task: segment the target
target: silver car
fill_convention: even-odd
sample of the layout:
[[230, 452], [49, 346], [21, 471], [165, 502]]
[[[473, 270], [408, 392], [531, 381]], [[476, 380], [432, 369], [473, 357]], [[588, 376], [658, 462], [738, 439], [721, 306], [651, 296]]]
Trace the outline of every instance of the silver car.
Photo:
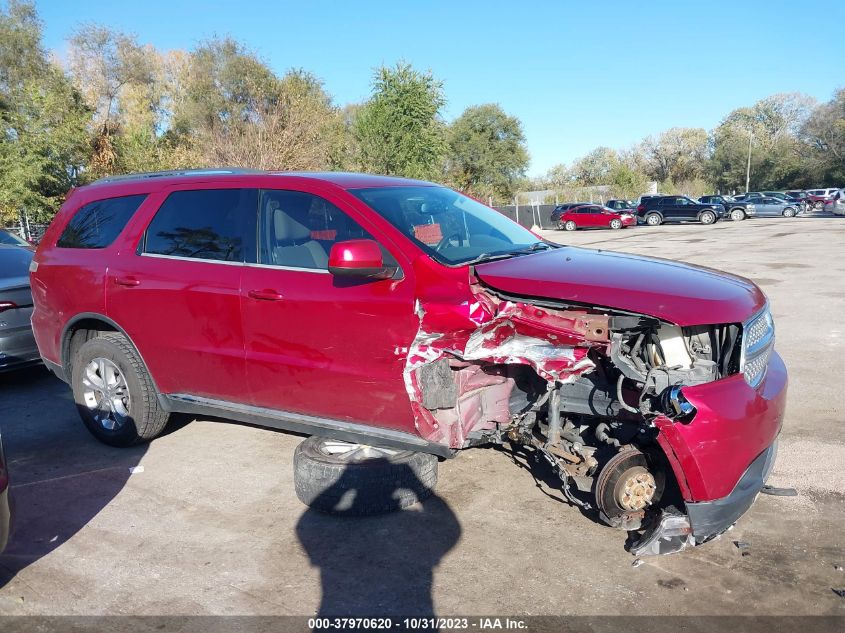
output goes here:
[[33, 309], [33, 304], [29, 276], [29, 269], [34, 253], [29, 249], [17, 246], [0, 245], [0, 372], [40, 362], [40, 355], [34, 339], [30, 321]]
[[796, 203], [789, 202], [778, 198], [770, 197], [764, 197], [754, 201], [756, 212], [754, 217], [795, 217], [800, 210], [800, 206]]

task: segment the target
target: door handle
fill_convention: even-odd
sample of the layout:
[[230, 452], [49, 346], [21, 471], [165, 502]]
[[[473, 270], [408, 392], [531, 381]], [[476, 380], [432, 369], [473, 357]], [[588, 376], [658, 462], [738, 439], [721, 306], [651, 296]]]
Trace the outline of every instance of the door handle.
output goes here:
[[133, 277], [115, 277], [113, 282], [117, 285], [127, 287], [134, 287], [139, 286], [141, 282], [137, 278]]
[[280, 301], [284, 298], [282, 294], [275, 290], [269, 289], [262, 290], [250, 290], [247, 295], [252, 299], [268, 301]]

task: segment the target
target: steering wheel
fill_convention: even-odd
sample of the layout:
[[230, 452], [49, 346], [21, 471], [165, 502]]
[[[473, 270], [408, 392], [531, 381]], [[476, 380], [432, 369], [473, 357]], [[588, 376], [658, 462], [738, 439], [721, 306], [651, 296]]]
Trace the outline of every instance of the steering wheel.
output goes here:
[[448, 245], [454, 237], [460, 245], [461, 235], [459, 232], [455, 232], [442, 238], [433, 249], [437, 252], [440, 252], [444, 247]]

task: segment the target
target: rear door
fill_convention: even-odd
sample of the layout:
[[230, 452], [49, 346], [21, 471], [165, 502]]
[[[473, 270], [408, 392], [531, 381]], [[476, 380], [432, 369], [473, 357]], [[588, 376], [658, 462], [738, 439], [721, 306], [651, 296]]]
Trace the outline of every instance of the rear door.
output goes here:
[[[415, 432], [404, 376], [407, 348], [419, 328], [419, 317], [415, 314], [412, 269], [397, 250], [375, 232], [345, 199], [335, 192], [270, 189], [261, 191], [259, 207], [259, 264], [245, 267], [242, 297], [247, 372], [252, 404], [256, 406]], [[328, 270], [328, 256], [333, 244], [354, 239], [374, 239], [380, 243], [386, 262], [398, 263], [405, 272], [397, 278], [376, 280], [334, 277]], [[436, 242], [441, 238], [439, 225], [420, 226]]]
[[159, 389], [165, 393], [179, 393], [244, 403], [249, 400], [245, 371], [243, 332], [240, 309], [241, 276], [245, 262], [254, 262], [256, 257], [255, 220], [258, 190], [224, 185], [201, 189], [196, 185], [179, 185], [161, 193], [161, 204], [152, 207], [147, 227], [136, 248], [120, 253], [107, 276], [107, 314], [123, 327], [139, 349]]
[[664, 219], [673, 220], [681, 219], [681, 210], [678, 202], [679, 198], [675, 197], [668, 197], [660, 199], [660, 209], [663, 214]]
[[581, 207], [579, 210], [579, 215], [578, 222], [579, 226], [592, 227], [603, 226], [603, 216], [601, 207], [591, 205], [589, 206]]

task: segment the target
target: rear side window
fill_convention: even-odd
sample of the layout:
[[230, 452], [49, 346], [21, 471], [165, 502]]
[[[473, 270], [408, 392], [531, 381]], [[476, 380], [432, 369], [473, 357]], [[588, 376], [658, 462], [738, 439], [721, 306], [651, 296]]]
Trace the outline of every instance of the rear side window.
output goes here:
[[80, 208], [73, 217], [58, 240], [57, 247], [64, 248], [97, 249], [106, 248], [116, 239], [136, 210], [146, 198], [146, 194], [113, 198], [90, 203]]
[[144, 245], [144, 253], [205, 260], [252, 263], [256, 262], [256, 219], [258, 194], [256, 189], [208, 189], [172, 192], [162, 204], [146, 231]]

